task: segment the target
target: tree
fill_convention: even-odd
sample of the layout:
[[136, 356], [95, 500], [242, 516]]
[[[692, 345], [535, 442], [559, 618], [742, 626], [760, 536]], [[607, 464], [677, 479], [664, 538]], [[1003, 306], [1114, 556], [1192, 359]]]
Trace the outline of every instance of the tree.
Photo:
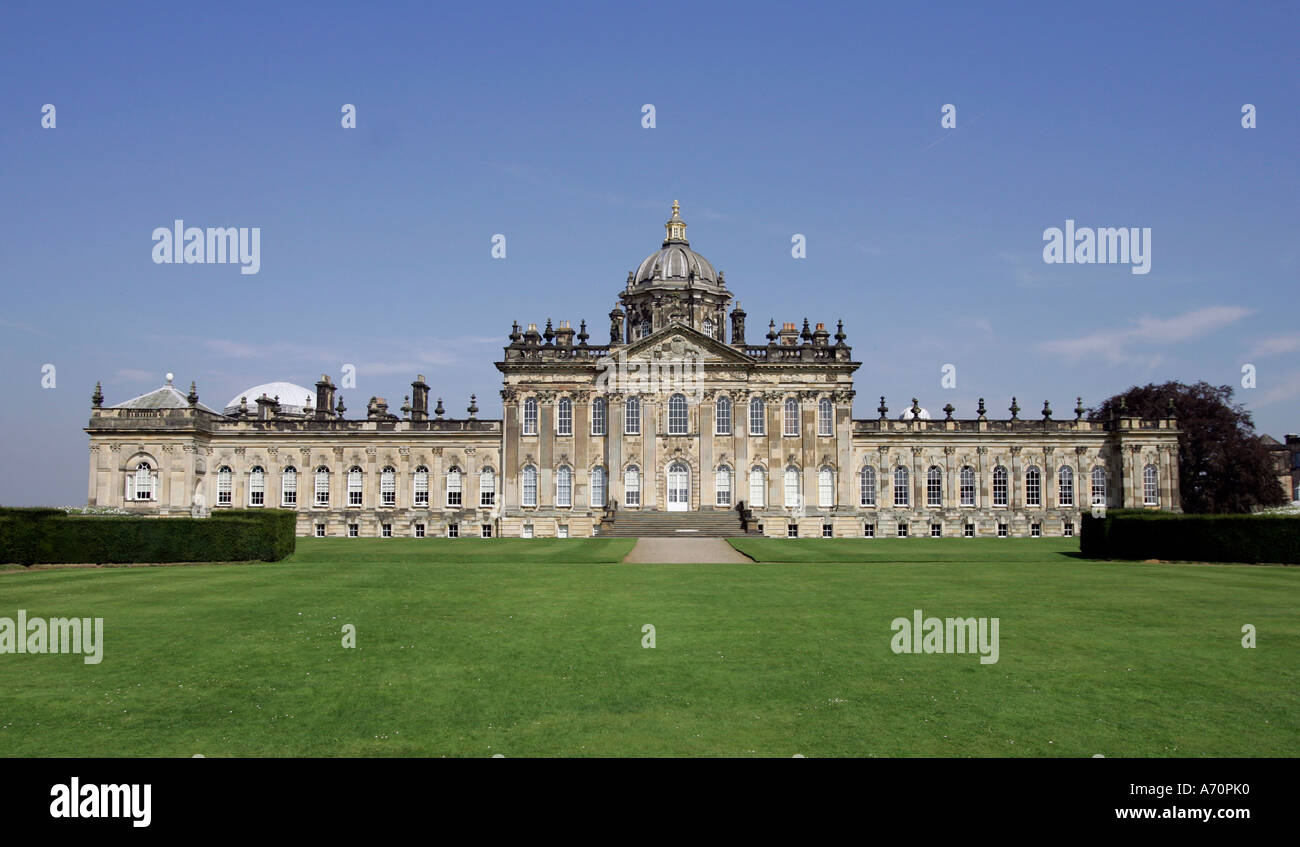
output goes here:
[[1089, 421], [1107, 421], [1122, 408], [1125, 415], [1146, 418], [1162, 418], [1168, 415], [1171, 400], [1179, 429], [1179, 479], [1182, 510], [1189, 513], [1246, 513], [1257, 507], [1280, 506], [1286, 501], [1267, 449], [1255, 432], [1251, 414], [1232, 400], [1233, 388], [1227, 385], [1213, 386], [1203, 381], [1190, 385], [1171, 381], [1160, 385], [1135, 386], [1108, 399], [1089, 414]]

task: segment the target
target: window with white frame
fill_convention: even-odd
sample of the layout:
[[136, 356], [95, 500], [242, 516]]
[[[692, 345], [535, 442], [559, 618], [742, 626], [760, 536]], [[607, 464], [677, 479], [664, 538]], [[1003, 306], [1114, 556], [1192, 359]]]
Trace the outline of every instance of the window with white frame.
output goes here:
[[895, 468], [893, 479], [893, 490], [894, 507], [906, 507], [910, 505], [910, 474], [907, 468], [900, 465]]
[[250, 506], [263, 506], [265, 503], [265, 474], [264, 469], [260, 466], [255, 466], [250, 470], [248, 500]]
[[567, 397], [560, 399], [558, 403], [556, 431], [558, 436], [571, 436], [573, 433], [573, 413], [572, 400]]
[[832, 401], [828, 398], [824, 397], [820, 399], [818, 406], [818, 437], [831, 437], [834, 433], [834, 414]]
[[793, 398], [787, 398], [784, 402], [783, 425], [783, 432], [784, 436], [795, 436], [799, 435], [799, 406], [798, 401]]
[[749, 404], [749, 434], [752, 436], [761, 436], [765, 435], [765, 404], [762, 398], [755, 396], [750, 399]]
[[720, 435], [732, 435], [732, 400], [726, 395], [717, 397], [715, 412], [715, 434]]
[[607, 491], [606, 478], [606, 469], [600, 465], [591, 469], [590, 476], [590, 494], [591, 506], [594, 508], [603, 508], [606, 504]]
[[447, 471], [446, 488], [446, 505], [450, 507], [460, 507], [463, 503], [462, 473], [458, 467], [454, 466]]
[[1025, 505], [1033, 507], [1041, 506], [1041, 471], [1035, 466], [1031, 465], [1025, 472]]
[[1074, 474], [1072, 469], [1067, 466], [1063, 466], [1059, 469], [1058, 476], [1058, 481], [1057, 498], [1059, 507], [1070, 507], [1074, 506]]
[[874, 507], [877, 503], [877, 477], [875, 469], [866, 465], [860, 472], [860, 505], [866, 507]]
[[749, 485], [750, 508], [761, 508], [765, 506], [766, 494], [766, 476], [763, 468], [758, 465], [751, 467]]
[[362, 469], [358, 466], [353, 466], [348, 473], [347, 482], [348, 502], [350, 506], [359, 506], [363, 505], [363, 474]]
[[1099, 466], [1095, 466], [1091, 472], [1091, 505], [1105, 505], [1107, 501], [1107, 479], [1105, 469]]
[[1008, 473], [1006, 468], [1000, 465], [994, 468], [992, 484], [993, 500], [993, 506], [1008, 506]]
[[316, 469], [314, 477], [314, 501], [316, 506], [328, 506], [330, 494], [330, 479], [328, 467], [321, 466]]
[[292, 507], [297, 505], [297, 472], [295, 467], [288, 466], [283, 469], [282, 474], [281, 492], [282, 494], [282, 505]]
[[218, 483], [217, 488], [218, 494], [217, 501], [219, 505], [229, 505], [232, 503], [233, 489], [233, 474], [232, 469], [228, 466], [222, 466], [218, 472]]
[[388, 507], [394, 507], [396, 504], [396, 473], [394, 468], [390, 466], [386, 466], [381, 470], [380, 486], [381, 506]]
[[315, 537], [322, 538], [326, 537], [326, 524], [319, 523], [315, 525]]
[[1158, 474], [1156, 466], [1152, 464], [1149, 464], [1144, 467], [1143, 474], [1143, 489], [1144, 505], [1158, 505]]
[[625, 435], [640, 435], [641, 431], [641, 401], [639, 397], [635, 396], [627, 397], [625, 412]]
[[523, 406], [523, 410], [522, 435], [536, 435], [538, 430], [538, 406], [536, 398], [530, 397], [525, 399]]
[[591, 430], [591, 435], [601, 436], [605, 435], [607, 431], [607, 407], [606, 400], [602, 398], [597, 398], [593, 401], [591, 409], [592, 413]]
[[725, 465], [720, 465], [715, 472], [715, 505], [722, 506], [730, 506], [732, 497], [731, 491], [732, 485], [731, 481], [732, 475], [730, 467]]
[[800, 506], [800, 495], [799, 470], [793, 466], [787, 466], [784, 473], [784, 503], [786, 507], [796, 507]]
[[536, 466], [531, 465], [527, 465], [522, 469], [521, 479], [522, 481], [521, 486], [522, 506], [533, 507], [537, 506], [538, 484], [538, 478]]
[[624, 495], [625, 505], [630, 506], [640, 506], [640, 472], [638, 466], [632, 465], [626, 468], [624, 474]]
[[415, 470], [413, 476], [413, 504], [417, 507], [427, 507], [429, 504], [429, 472], [427, 466], [419, 465]]
[[416, 523], [414, 526], [414, 537], [418, 538], [422, 538], [426, 537], [425, 524], [421, 523]]
[[964, 466], [960, 472], [960, 505], [964, 507], [974, 507], [976, 504], [976, 477], [974, 468], [970, 466]]
[[156, 477], [149, 462], [139, 462], [133, 475], [129, 478], [128, 491], [128, 499], [146, 501], [156, 500], [156, 492], [155, 483]]
[[928, 507], [942, 507], [942, 470], [937, 466], [931, 466], [927, 472], [926, 486]]
[[819, 469], [818, 476], [818, 504], [820, 508], [826, 508], [833, 507], [835, 502], [834, 489], [834, 471], [828, 466], [824, 466]]
[[495, 504], [495, 474], [493, 468], [483, 468], [480, 472], [479, 481], [480, 507], [493, 507]]
[[676, 435], [688, 433], [688, 425], [687, 402], [685, 396], [679, 393], [671, 396], [669, 402], [668, 433]]
[[561, 465], [556, 472], [556, 507], [572, 507], [572, 470], [566, 465]]

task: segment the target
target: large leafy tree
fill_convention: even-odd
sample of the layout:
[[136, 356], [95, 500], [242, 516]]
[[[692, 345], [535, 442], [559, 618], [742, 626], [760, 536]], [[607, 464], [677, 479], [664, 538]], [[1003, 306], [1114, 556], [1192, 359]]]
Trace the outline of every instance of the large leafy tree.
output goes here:
[[1248, 512], [1257, 507], [1281, 506], [1286, 500], [1267, 449], [1255, 432], [1251, 414], [1232, 400], [1233, 390], [1229, 385], [1213, 386], [1203, 381], [1192, 385], [1172, 381], [1157, 385], [1135, 386], [1108, 399], [1088, 415], [1091, 421], [1108, 421], [1115, 410], [1123, 409], [1123, 414], [1148, 418], [1159, 418], [1167, 415], [1171, 400], [1180, 431], [1179, 446], [1179, 478], [1182, 509], [1189, 513], [1215, 513]]

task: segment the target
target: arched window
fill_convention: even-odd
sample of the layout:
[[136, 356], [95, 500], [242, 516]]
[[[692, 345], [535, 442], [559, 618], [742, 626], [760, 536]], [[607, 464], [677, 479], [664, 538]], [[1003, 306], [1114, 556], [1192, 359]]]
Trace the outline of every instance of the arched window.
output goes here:
[[573, 432], [572, 426], [573, 418], [572, 400], [567, 397], [559, 399], [557, 414], [557, 426], [556, 424], [557, 435], [564, 436], [570, 436]]
[[799, 435], [799, 408], [797, 400], [793, 398], [787, 398], [784, 403], [783, 426], [783, 434], [786, 436], [795, 436]]
[[601, 398], [596, 398], [592, 404], [592, 417], [591, 434], [601, 436], [605, 435], [607, 431], [607, 405], [605, 399]]
[[459, 507], [463, 504], [462, 477], [462, 473], [458, 467], [454, 466], [447, 471], [446, 488], [446, 505], [450, 507]]
[[942, 472], [938, 466], [931, 466], [927, 472], [926, 489], [927, 487], [927, 507], [942, 507]]
[[969, 466], [964, 466], [960, 472], [960, 505], [964, 507], [974, 507], [976, 504], [976, 479], [974, 467]]
[[1059, 507], [1070, 507], [1074, 506], [1074, 474], [1072, 469], [1067, 466], [1063, 466], [1059, 469], [1058, 476], [1058, 487], [1057, 494]]
[[669, 434], [686, 434], [688, 429], [687, 402], [685, 396], [679, 393], [671, 396], [669, 402], [669, 411], [668, 428]]
[[429, 472], [426, 466], [420, 465], [415, 469], [413, 477], [413, 504], [418, 507], [427, 507], [429, 503]]
[[715, 505], [722, 506], [730, 506], [732, 497], [732, 475], [730, 467], [722, 465], [717, 468], [715, 475]]
[[535, 466], [531, 465], [527, 465], [523, 468], [522, 475], [522, 483], [521, 487], [522, 495], [522, 505], [529, 507], [537, 507], [538, 481], [537, 470]]
[[726, 395], [717, 397], [715, 419], [715, 434], [720, 435], [732, 435], [732, 400]]
[[828, 398], [822, 397], [818, 404], [818, 437], [831, 437], [834, 433], [834, 421], [833, 406], [832, 401]]
[[495, 474], [493, 468], [483, 468], [480, 472], [479, 484], [480, 502], [480, 507], [491, 507], [495, 505]]
[[1104, 468], [1100, 466], [1095, 466], [1091, 472], [1091, 505], [1105, 505], [1107, 501], [1107, 476]]
[[835, 502], [834, 491], [834, 474], [833, 469], [828, 466], [824, 466], [819, 469], [818, 476], [818, 503], [820, 508], [828, 508], [833, 507]]
[[297, 503], [297, 472], [295, 467], [288, 466], [283, 469], [282, 474], [281, 493], [282, 491], [282, 505], [288, 507], [296, 507]]
[[536, 435], [538, 430], [538, 407], [536, 398], [530, 397], [525, 399], [523, 407], [523, 427], [522, 434], [527, 435]]
[[765, 404], [761, 397], [755, 396], [750, 399], [749, 406], [749, 434], [752, 436], [761, 436], [765, 435]]
[[796, 507], [800, 506], [800, 494], [799, 473], [798, 469], [793, 466], [789, 466], [785, 469], [784, 476], [784, 502], [786, 507]]
[[1155, 464], [1149, 464], [1144, 467], [1143, 474], [1143, 491], [1144, 505], [1153, 506], [1159, 504], [1158, 493], [1158, 472]]
[[1008, 506], [1008, 474], [1006, 468], [1000, 465], [994, 468], [993, 475], [993, 506]]
[[895, 507], [907, 507], [910, 503], [910, 474], [907, 468], [901, 465], [896, 467], [894, 474], [894, 489], [893, 496]]
[[590, 476], [590, 494], [591, 506], [594, 508], [603, 508], [606, 504], [606, 472], [604, 467], [597, 466], [591, 469]]
[[762, 467], [756, 465], [750, 470], [749, 492], [750, 508], [761, 508], [765, 506], [766, 494], [766, 487], [765, 472]]
[[233, 476], [232, 469], [228, 466], [221, 466], [218, 472], [218, 482], [217, 487], [218, 493], [217, 502], [221, 505], [230, 505], [232, 502], [232, 489]]
[[396, 473], [394, 468], [390, 466], [386, 466], [381, 470], [380, 484], [381, 506], [388, 507], [394, 507], [396, 504]]
[[877, 503], [877, 477], [875, 469], [869, 466], [865, 466], [860, 473], [860, 505], [866, 507], [874, 507]]
[[350, 506], [359, 506], [363, 505], [363, 474], [362, 469], [358, 466], [352, 466], [348, 472], [347, 481], [348, 502]]
[[137, 464], [135, 471], [128, 485], [128, 499], [149, 501], [155, 499], [155, 477], [151, 464], [147, 462], [142, 462]]
[[1041, 506], [1041, 472], [1036, 466], [1032, 465], [1025, 470], [1025, 505], [1034, 507]]
[[556, 472], [556, 507], [572, 507], [572, 470], [566, 465], [561, 465]]
[[250, 470], [248, 502], [250, 506], [263, 506], [265, 503], [265, 476], [264, 469], [260, 466], [255, 466]]
[[626, 403], [625, 418], [625, 435], [640, 435], [641, 431], [641, 402], [639, 397], [635, 396], [627, 397]]
[[330, 495], [330, 479], [328, 467], [320, 466], [315, 471], [314, 485], [315, 505], [320, 506], [328, 506]]
[[625, 505], [630, 506], [640, 506], [640, 474], [639, 469], [636, 465], [632, 465], [625, 468], [624, 479], [624, 497]]
[[714, 335], [714, 324], [711, 319], [705, 318], [702, 323], [703, 333], [711, 337]]

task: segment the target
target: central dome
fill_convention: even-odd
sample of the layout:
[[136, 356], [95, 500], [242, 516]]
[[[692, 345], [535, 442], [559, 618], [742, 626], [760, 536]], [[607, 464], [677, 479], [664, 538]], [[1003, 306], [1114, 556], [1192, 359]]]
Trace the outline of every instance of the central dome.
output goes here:
[[722, 285], [717, 272], [709, 261], [691, 248], [686, 238], [686, 225], [679, 215], [680, 205], [674, 200], [672, 216], [665, 225], [667, 235], [660, 250], [646, 257], [629, 279], [629, 287], [659, 282], [682, 283], [690, 282], [715, 286]]
[[234, 415], [239, 412], [241, 401], [246, 398], [249, 410], [255, 413], [257, 409], [256, 399], [264, 394], [273, 399], [278, 396], [281, 404], [281, 412], [285, 414], [303, 414], [303, 409], [315, 395], [315, 391], [296, 384], [283, 381], [277, 381], [251, 387], [232, 398], [222, 412], [227, 415]]

